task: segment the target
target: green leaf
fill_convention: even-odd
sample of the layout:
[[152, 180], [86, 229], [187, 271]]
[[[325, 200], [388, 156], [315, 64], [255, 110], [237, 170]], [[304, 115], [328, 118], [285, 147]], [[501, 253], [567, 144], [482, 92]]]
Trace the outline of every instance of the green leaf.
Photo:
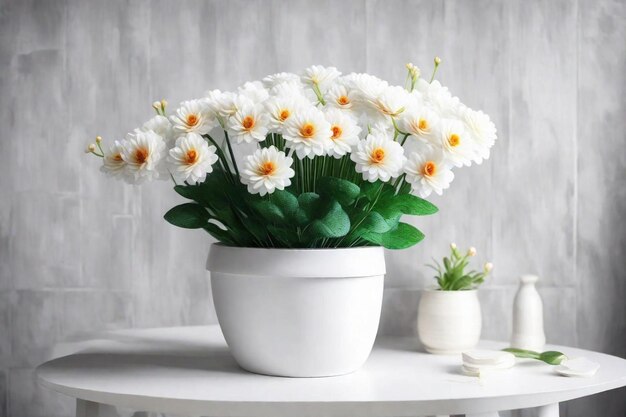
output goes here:
[[540, 360], [547, 363], [551, 365], [558, 365], [564, 360], [568, 358], [562, 353], [557, 351], [545, 351], [547, 352], [542, 352], [539, 357], [539, 361]]
[[385, 233], [389, 231], [394, 225], [390, 225], [384, 217], [380, 214], [372, 210], [363, 221], [359, 227], [370, 232], [379, 233]]
[[307, 219], [312, 219], [316, 217], [316, 214], [318, 214], [320, 209], [320, 197], [318, 194], [311, 192], [306, 192], [308, 193], [303, 193], [299, 196], [297, 198], [299, 205], [299, 207], [303, 212]]
[[232, 238], [228, 232], [228, 231], [221, 228], [217, 225], [210, 222], [203, 226], [203, 229], [209, 233], [213, 237], [219, 241], [225, 244], [230, 245], [236, 245], [236, 242]]
[[316, 188], [320, 195], [330, 197], [338, 201], [341, 205], [346, 206], [352, 204], [359, 195], [361, 191], [359, 186], [347, 180], [335, 177], [330, 177], [323, 177], [317, 180]]
[[283, 212], [277, 205], [270, 201], [266, 200], [260, 200], [262, 201], [257, 201], [252, 204], [256, 211], [267, 221], [274, 223], [287, 223], [287, 217]]
[[416, 228], [406, 223], [399, 223], [395, 228], [385, 233], [366, 233], [361, 237], [370, 242], [382, 246], [389, 249], [404, 249], [412, 246], [421, 241], [424, 237], [423, 233]]
[[320, 218], [313, 221], [307, 229], [307, 236], [310, 240], [321, 238], [336, 238], [345, 236], [350, 231], [350, 220], [348, 215], [337, 201], [333, 200], [330, 204], [330, 209]]
[[193, 229], [202, 228], [207, 225], [210, 216], [204, 207], [196, 203], [186, 203], [174, 207], [167, 212], [164, 216], [165, 220], [174, 225], [183, 228]]
[[534, 351], [521, 349], [513, 348], [506, 348], [502, 350], [511, 353], [515, 356], [520, 358], [524, 358], [539, 359], [540, 353]]

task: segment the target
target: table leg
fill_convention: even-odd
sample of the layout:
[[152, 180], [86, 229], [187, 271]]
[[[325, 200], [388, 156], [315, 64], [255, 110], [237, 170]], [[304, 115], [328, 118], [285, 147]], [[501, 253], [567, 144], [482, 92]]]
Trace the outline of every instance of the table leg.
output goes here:
[[80, 399], [76, 399], [76, 417], [99, 417], [100, 404], [93, 402]]

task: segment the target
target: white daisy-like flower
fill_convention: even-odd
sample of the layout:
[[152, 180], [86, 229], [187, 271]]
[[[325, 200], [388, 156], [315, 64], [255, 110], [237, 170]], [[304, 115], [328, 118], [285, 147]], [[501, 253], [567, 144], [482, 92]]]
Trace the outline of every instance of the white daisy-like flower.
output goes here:
[[316, 94], [311, 88], [307, 88], [300, 80], [294, 81], [284, 82], [276, 85], [270, 89], [270, 96], [281, 97], [289, 97], [295, 101], [299, 105], [313, 106], [317, 105], [319, 101]]
[[415, 152], [411, 153], [404, 167], [405, 176], [406, 181], [411, 184], [412, 192], [422, 198], [428, 197], [433, 191], [439, 195], [441, 195], [444, 189], [449, 188], [450, 184], [454, 178], [454, 174], [451, 170], [451, 166], [446, 161], [442, 152], [437, 149], [432, 148], [423, 150], [426, 152]]
[[292, 115], [296, 113], [298, 108], [303, 106], [303, 102], [289, 95], [279, 95], [281, 96], [270, 97], [265, 103], [265, 110], [269, 113], [270, 129], [281, 134], [284, 124]]
[[358, 143], [361, 130], [356, 121], [353, 117], [337, 108], [330, 108], [325, 113], [326, 120], [330, 123], [330, 128], [332, 133], [331, 138], [331, 146], [327, 152], [329, 156], [333, 156], [338, 159], [350, 152], [353, 146], [354, 146]]
[[218, 124], [215, 118], [211, 113], [206, 100], [191, 100], [181, 103], [181, 107], [177, 109], [175, 114], [169, 117], [175, 130], [186, 133], [194, 132], [202, 135], [207, 133]]
[[266, 76], [262, 81], [264, 86], [269, 89], [270, 89], [280, 84], [290, 82], [299, 82], [300, 78], [297, 74], [285, 72], [278, 73]]
[[323, 155], [332, 145], [330, 138], [332, 134], [329, 123], [325, 118], [323, 113], [317, 108], [310, 106], [311, 107], [301, 109], [287, 119], [283, 126], [283, 137], [286, 141], [288, 147], [294, 150], [300, 159], [307, 157], [312, 158], [316, 155]]
[[193, 183], [202, 182], [206, 179], [206, 175], [214, 170], [212, 166], [218, 159], [215, 146], [209, 146], [206, 141], [199, 135], [195, 133], [188, 133], [187, 135], [179, 137], [176, 141], [175, 147], [169, 150], [168, 160], [170, 164], [172, 174], [178, 181], [189, 181]]
[[370, 101], [381, 95], [382, 93], [388, 86], [387, 82], [369, 74], [359, 73], [352, 73], [342, 78], [342, 81], [350, 91], [352, 91], [354, 95], [354, 100], [359, 108], [359, 110], [364, 110], [368, 106]]
[[461, 110], [461, 119], [465, 125], [465, 130], [471, 138], [475, 145], [475, 153], [474, 162], [480, 164], [484, 160], [489, 158], [490, 154], [490, 149], [494, 144], [497, 138], [497, 131], [495, 126], [488, 115], [480, 111], [475, 111], [466, 107]]
[[326, 92], [334, 80], [338, 78], [341, 74], [335, 67], [326, 67], [317, 65], [313, 65], [305, 70], [301, 78], [304, 83], [311, 86], [316, 86], [322, 94]]
[[435, 135], [440, 121], [439, 115], [425, 106], [411, 108], [404, 112], [399, 121], [398, 126], [401, 131], [407, 133], [416, 138], [426, 143], [430, 143]]
[[253, 103], [248, 97], [230, 92], [221, 92], [218, 90], [214, 90], [208, 94], [205, 100], [211, 112], [217, 119], [220, 124], [224, 127], [227, 119], [237, 112], [237, 110], [247, 104], [253, 105]]
[[123, 149], [123, 142], [117, 140], [109, 147], [108, 151], [104, 151], [103, 164], [100, 170], [109, 176], [117, 178], [124, 178], [126, 174], [126, 163], [122, 157]]
[[436, 80], [430, 83], [420, 78], [417, 83], [416, 87], [417, 91], [421, 94], [424, 101], [430, 105], [431, 109], [437, 112], [442, 117], [446, 117], [453, 118], [457, 117], [461, 103], [458, 97], [453, 97], [447, 87], [443, 86]]
[[240, 96], [243, 96], [250, 100], [252, 103], [257, 104], [264, 102], [269, 96], [268, 90], [264, 88], [263, 84], [259, 81], [252, 82], [247, 82], [242, 86], [238, 88], [238, 92]]
[[256, 105], [246, 104], [235, 112], [233, 116], [228, 121], [228, 128], [232, 133], [233, 137], [237, 140], [237, 143], [246, 143], [259, 142], [265, 140], [268, 130], [269, 121], [267, 115], [263, 110], [261, 105]]
[[383, 89], [379, 95], [367, 99], [368, 106], [366, 108], [371, 117], [380, 119], [397, 118], [404, 112], [409, 100], [409, 93], [404, 88], [397, 86], [390, 86]]
[[379, 131], [373, 131], [364, 141], [360, 141], [351, 155], [351, 160], [355, 162], [357, 172], [362, 173], [363, 179], [372, 182], [379, 180], [386, 182], [392, 178], [400, 175], [405, 161], [404, 150], [401, 145]]
[[161, 136], [152, 131], [146, 131], [136, 130], [132, 133], [129, 133], [121, 149], [121, 157], [126, 164], [126, 168], [128, 175], [124, 178], [131, 183], [139, 183], [145, 180], [151, 180], [159, 177], [159, 164], [164, 157], [165, 143]]
[[355, 103], [356, 95], [353, 91], [349, 89], [342, 83], [335, 83], [329, 90], [327, 96], [327, 101], [328, 105], [344, 110], [351, 110]]
[[453, 166], [460, 167], [464, 165], [469, 166], [475, 155], [475, 147], [470, 137], [466, 132], [462, 123], [458, 120], [444, 119], [441, 122], [441, 127], [439, 131], [439, 148], [442, 150], [445, 157]]
[[285, 153], [272, 146], [266, 148], [258, 149], [251, 155], [246, 157], [243, 169], [241, 171], [241, 182], [247, 186], [248, 191], [252, 194], [259, 194], [262, 196], [273, 193], [276, 189], [282, 190], [291, 184], [291, 178], [296, 174], [291, 167], [293, 159], [285, 155]]
[[145, 131], [149, 130], [154, 132], [163, 138], [167, 143], [173, 140], [175, 132], [171, 123], [169, 119], [162, 115], [157, 115], [143, 124], [141, 129]]

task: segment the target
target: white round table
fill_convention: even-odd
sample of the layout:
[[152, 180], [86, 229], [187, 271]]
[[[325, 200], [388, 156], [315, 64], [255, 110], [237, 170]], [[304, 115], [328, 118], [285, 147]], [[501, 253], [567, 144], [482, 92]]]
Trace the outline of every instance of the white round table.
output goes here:
[[[499, 410], [539, 407], [539, 416], [558, 417], [558, 403], [608, 390], [626, 386], [626, 360], [604, 354], [561, 346], [551, 346], [547, 348], [561, 351], [570, 357], [584, 356], [602, 365], [597, 374], [589, 378], [570, 378], [558, 376], [549, 365], [536, 361], [521, 361], [512, 369], [480, 379], [460, 374], [461, 356], [436, 356], [417, 351], [417, 341], [409, 338], [380, 338], [365, 366], [355, 373], [338, 377], [298, 379], [265, 376], [249, 373], [239, 368], [231, 356], [218, 326], [208, 326], [114, 331], [80, 344], [80, 351], [45, 363], [36, 370], [40, 383], [49, 388], [77, 399], [77, 417], [98, 417], [100, 403], [147, 411], [215, 417], [231, 416], [248, 417], [408, 417], [457, 414], [496, 416]], [[505, 347], [505, 343], [481, 342], [482, 348], [499, 349]]]

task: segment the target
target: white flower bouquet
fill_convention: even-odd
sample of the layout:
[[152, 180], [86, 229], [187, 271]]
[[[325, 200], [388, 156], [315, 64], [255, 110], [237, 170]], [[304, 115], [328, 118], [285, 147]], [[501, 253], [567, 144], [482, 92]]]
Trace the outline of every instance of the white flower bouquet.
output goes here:
[[[173, 179], [176, 193], [191, 201], [172, 208], [163, 217], [172, 224], [184, 228], [201, 228], [225, 245], [249, 247], [312, 248], [367, 246], [373, 245], [396, 249], [412, 246], [424, 237], [414, 226], [399, 221], [403, 215], [423, 215], [436, 213], [437, 208], [425, 200], [432, 192], [439, 194], [449, 186], [454, 177], [452, 169], [481, 162], [487, 158], [496, 138], [496, 128], [487, 115], [464, 105], [433, 77], [440, 62], [437, 57], [430, 82], [421, 77], [419, 69], [410, 63], [405, 87], [394, 86], [372, 75], [354, 73], [344, 76], [334, 67], [311, 66], [301, 74], [279, 73], [243, 85], [236, 92], [208, 91], [205, 97], [184, 102], [168, 116], [165, 100], [152, 104], [158, 115], [104, 150], [100, 136], [86, 151], [103, 159], [102, 172], [134, 184], [155, 179]], [[254, 144], [256, 150], [238, 162], [232, 147], [242, 144]]]

